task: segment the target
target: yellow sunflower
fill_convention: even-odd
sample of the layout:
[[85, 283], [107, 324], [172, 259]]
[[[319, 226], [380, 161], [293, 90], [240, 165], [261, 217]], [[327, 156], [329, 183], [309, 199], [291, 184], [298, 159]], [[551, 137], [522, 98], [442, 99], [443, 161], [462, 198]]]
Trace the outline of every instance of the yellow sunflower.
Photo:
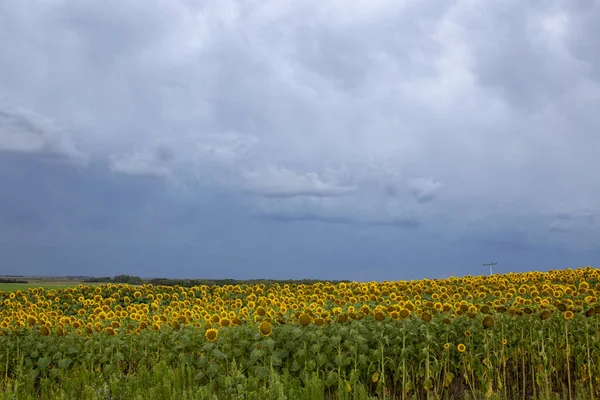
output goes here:
[[564, 314], [564, 319], [566, 320], [570, 320], [574, 317], [574, 313], [571, 311], [566, 311]]
[[264, 321], [260, 324], [259, 329], [259, 330], [262, 336], [266, 337], [270, 336], [273, 330], [273, 328], [270, 322], [266, 321]]
[[218, 339], [218, 330], [217, 330], [213, 328], [206, 330], [205, 335], [205, 336], [208, 341], [212, 342]]

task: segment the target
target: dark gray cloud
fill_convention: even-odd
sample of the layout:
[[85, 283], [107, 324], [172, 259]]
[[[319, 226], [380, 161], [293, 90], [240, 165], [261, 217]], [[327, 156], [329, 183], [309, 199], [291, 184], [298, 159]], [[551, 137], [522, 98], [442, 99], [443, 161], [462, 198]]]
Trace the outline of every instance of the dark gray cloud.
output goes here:
[[600, 194], [599, 166], [600, 52], [598, 42], [599, 2], [448, 1], [444, 5], [380, 0], [368, 3], [265, 1], [257, 8], [240, 1], [201, 2], [176, 0], [87, 2], [49, 1], [0, 3], [0, 241], [13, 265], [88, 265], [99, 272], [109, 262], [138, 272], [147, 264], [154, 275], [177, 259], [182, 274], [194, 272], [194, 258], [227, 274], [244, 273], [234, 265], [245, 264], [259, 275], [294, 275], [278, 268], [285, 263], [291, 270], [309, 262], [316, 267], [302, 271], [335, 275], [349, 267], [351, 277], [400, 277], [420, 263], [424, 273], [441, 271], [440, 260], [447, 259], [457, 273], [471, 271], [460, 263], [508, 252], [516, 257], [515, 268], [531, 268], [533, 262], [575, 261], [575, 252], [594, 257], [600, 234], [595, 208]]

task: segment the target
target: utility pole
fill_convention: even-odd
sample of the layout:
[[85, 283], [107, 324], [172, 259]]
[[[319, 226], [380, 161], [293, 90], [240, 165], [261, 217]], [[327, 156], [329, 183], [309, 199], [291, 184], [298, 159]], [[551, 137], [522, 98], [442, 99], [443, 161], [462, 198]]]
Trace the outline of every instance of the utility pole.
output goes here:
[[491, 263], [483, 264], [483, 266], [489, 266], [490, 270], [490, 277], [493, 273], [492, 270], [492, 266], [495, 265], [497, 265], [497, 262], [495, 262]]

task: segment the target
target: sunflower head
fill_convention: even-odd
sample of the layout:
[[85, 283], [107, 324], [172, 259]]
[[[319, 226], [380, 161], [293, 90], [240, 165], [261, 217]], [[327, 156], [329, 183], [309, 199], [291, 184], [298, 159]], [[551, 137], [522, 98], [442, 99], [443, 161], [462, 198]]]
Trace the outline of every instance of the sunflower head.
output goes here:
[[310, 324], [312, 318], [307, 314], [306, 313], [302, 313], [299, 317], [299, 322], [302, 326], [306, 326], [309, 324]]
[[458, 344], [457, 347], [458, 351], [462, 353], [463, 352], [466, 350], [466, 346], [462, 343]]
[[566, 311], [564, 314], [564, 319], [566, 320], [570, 320], [574, 317], [574, 313], [571, 311]]
[[259, 332], [260, 332], [262, 336], [266, 337], [270, 336], [273, 330], [273, 328], [272, 324], [268, 321], [264, 321], [260, 324], [259, 328]]
[[550, 316], [550, 312], [546, 310], [544, 310], [540, 315], [540, 319], [543, 320], [545, 320], [549, 318]]
[[218, 339], [218, 330], [214, 329], [215, 328], [211, 328], [205, 331], [205, 336], [208, 341], [213, 342]]
[[65, 331], [62, 325], [57, 325], [55, 329], [57, 334], [60, 336], [64, 336], [65, 335]]
[[421, 315], [421, 317], [422, 321], [426, 322], [430, 322], [432, 319], [432, 315], [426, 312]]
[[493, 327], [495, 322], [493, 317], [488, 315], [489, 316], [484, 317], [483, 321], [482, 319], [482, 324], [484, 329], [489, 329]]
[[587, 318], [591, 317], [596, 314], [596, 312], [594, 308], [591, 308], [587, 310], [585, 314]]

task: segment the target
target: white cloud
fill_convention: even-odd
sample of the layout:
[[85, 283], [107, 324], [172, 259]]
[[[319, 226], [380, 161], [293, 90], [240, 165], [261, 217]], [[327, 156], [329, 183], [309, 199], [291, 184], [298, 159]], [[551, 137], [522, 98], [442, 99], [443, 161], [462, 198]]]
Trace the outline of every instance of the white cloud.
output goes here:
[[28, 109], [22, 108], [7, 109], [3, 107], [0, 111], [0, 152], [9, 152], [52, 156], [80, 161], [84, 161], [86, 157], [78, 148], [67, 132], [60, 127], [52, 119]]
[[153, 151], [144, 150], [133, 153], [120, 156], [114, 156], [110, 162], [110, 168], [112, 172], [135, 176], [151, 178], [168, 178], [172, 176], [173, 172], [169, 166], [167, 160], [161, 159], [160, 155]]
[[248, 192], [256, 195], [268, 197], [291, 197], [302, 196], [325, 197], [333, 197], [346, 196], [354, 192], [357, 188], [350, 186], [343, 186], [330, 182], [324, 182], [320, 176], [316, 173], [299, 174], [291, 170], [283, 167], [270, 166], [259, 172], [253, 171], [254, 172], [246, 171], [243, 174], [243, 189]]

